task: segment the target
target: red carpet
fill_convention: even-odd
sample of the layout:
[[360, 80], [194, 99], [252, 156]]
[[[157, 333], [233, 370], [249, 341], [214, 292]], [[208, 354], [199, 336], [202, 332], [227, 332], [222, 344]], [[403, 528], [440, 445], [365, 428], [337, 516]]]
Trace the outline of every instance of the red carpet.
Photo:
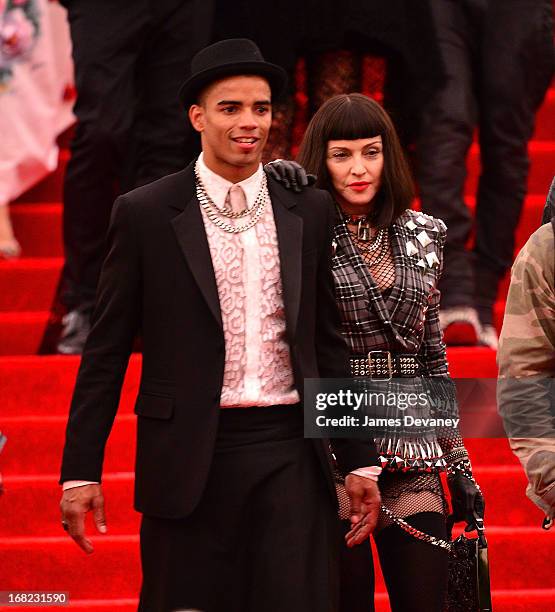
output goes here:
[[[63, 171], [68, 155], [63, 149], [58, 170], [24, 196], [12, 207], [15, 228], [23, 246], [24, 258], [15, 262], [0, 262], [0, 428], [9, 438], [0, 460], [0, 471], [4, 474], [6, 494], [0, 498], [0, 590], [68, 590], [73, 610], [130, 612], [136, 608], [139, 585], [138, 534], [139, 517], [132, 509], [134, 431], [133, 400], [138, 384], [140, 356], [132, 357], [121, 406], [105, 456], [105, 488], [109, 535], [93, 537], [97, 552], [88, 558], [65, 537], [59, 524], [57, 477], [69, 400], [78, 364], [78, 358], [36, 355], [47, 322], [62, 263], [60, 195]], [[524, 496], [526, 482], [519, 465], [503, 439], [470, 439], [467, 443], [487, 501], [486, 521], [488, 528], [495, 612], [542, 611], [555, 610], [555, 584], [553, 565], [555, 554], [555, 531], [543, 532], [539, 527], [542, 515]], [[539, 115], [535, 138], [531, 145], [532, 164], [528, 195], [517, 235], [518, 250], [538, 224], [555, 163], [555, 94], [551, 90]], [[450, 370], [455, 377], [496, 377], [495, 354], [487, 349], [462, 348], [449, 350]], [[468, 193], [475, 187], [478, 173], [478, 156], [474, 147], [469, 157]], [[381, 577], [377, 585], [377, 610], [384, 612], [389, 609]], [[506, 283], [497, 306], [497, 324], [501, 324]]]

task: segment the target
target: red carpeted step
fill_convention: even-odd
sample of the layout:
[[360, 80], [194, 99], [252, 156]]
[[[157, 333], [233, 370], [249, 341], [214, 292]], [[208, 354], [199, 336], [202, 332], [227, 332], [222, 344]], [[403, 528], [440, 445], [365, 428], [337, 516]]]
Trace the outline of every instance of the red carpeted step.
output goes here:
[[[10, 476], [4, 472], [5, 493], [0, 498], [0, 537], [28, 537], [61, 536], [59, 503], [61, 494], [61, 488], [58, 483], [59, 474], [24, 476]], [[107, 523], [110, 535], [136, 535], [139, 531], [140, 515], [133, 510], [133, 473], [124, 472], [120, 473], [106, 473], [103, 477], [103, 488], [105, 499]]]
[[[3, 398], [2, 414], [6, 416], [29, 415], [55, 415], [66, 414], [70, 399], [80, 358], [76, 356], [21, 356], [9, 357], [0, 357], [0, 394]], [[486, 377], [496, 378], [495, 352], [489, 349], [477, 347], [452, 347], [447, 350], [451, 375], [458, 378]], [[120, 414], [131, 411], [131, 404], [137, 391], [141, 365], [141, 356], [135, 353], [130, 360], [122, 396], [122, 404], [119, 410]]]
[[[2, 417], [39, 415], [57, 416], [67, 415], [69, 405], [80, 360], [79, 356], [20, 356], [16, 357], [0, 357], [0, 397], [2, 397]], [[142, 360], [140, 355], [134, 354], [130, 359], [126, 377], [122, 392], [122, 399], [119, 414], [131, 413], [137, 391]]]
[[[2, 473], [7, 476], [11, 474], [23, 475], [36, 474], [57, 474], [60, 468], [67, 417], [63, 416], [43, 417], [6, 418], [1, 421], [2, 432], [8, 437], [8, 441], [2, 453]], [[106, 449], [106, 455], [104, 467], [105, 471], [119, 472], [132, 471], [134, 467], [134, 457], [136, 418], [133, 414], [126, 414], [116, 418]]]
[[[529, 144], [529, 153], [531, 161], [531, 165], [528, 180], [528, 193], [533, 194], [546, 194], [553, 179], [555, 164], [555, 141], [531, 141]], [[475, 194], [477, 190], [477, 183], [480, 172], [479, 149], [475, 143], [470, 150], [467, 162], [468, 172], [468, 177], [465, 186], [465, 194]]]
[[[96, 552], [90, 556], [85, 555], [67, 536], [32, 538], [0, 538], [0, 565], [11, 569], [3, 581], [3, 590], [54, 590], [69, 591], [73, 598], [96, 598], [100, 592], [106, 598], [134, 597], [138, 592], [139, 575], [138, 536], [95, 535], [89, 530]], [[532, 589], [555, 588], [552, 570], [552, 560], [555, 554], [555, 532], [545, 532], [538, 528], [490, 528], [488, 532], [489, 551], [492, 585], [492, 589]], [[376, 592], [385, 590], [382, 580], [377, 578]], [[85, 580], [84, 576], [94, 576], [94, 580]]]
[[527, 526], [539, 528], [545, 515], [525, 496], [526, 486], [528, 482], [520, 465], [497, 465], [485, 466], [480, 464], [474, 459], [474, 474], [483, 492], [486, 502], [486, 526]]
[[48, 311], [51, 307], [58, 284], [63, 263], [62, 258], [21, 258], [23, 259], [0, 261], [0, 312], [11, 312]]
[[62, 205], [58, 203], [51, 204], [47, 203], [29, 203], [27, 204], [17, 204], [10, 207], [10, 212], [15, 234], [18, 238], [22, 248], [23, 257], [63, 257], [62, 232]]
[[466, 438], [465, 444], [471, 459], [474, 466], [491, 466], [495, 465], [508, 466], [521, 466], [515, 455], [511, 451], [507, 438]]
[[455, 378], [497, 378], [496, 352], [488, 348], [482, 347], [448, 347], [447, 352], [447, 359], [451, 376]]
[[0, 355], [32, 355], [37, 353], [48, 321], [50, 316], [49, 312], [42, 311], [40, 312], [16, 312], [0, 313]]
[[[58, 484], [58, 474], [21, 476], [5, 474], [5, 493], [0, 499], [0, 537], [8, 537], [55, 536], [60, 535], [59, 512], [60, 488]], [[486, 526], [539, 527], [543, 519], [543, 515], [525, 496], [526, 479], [519, 465], [513, 466], [476, 466], [475, 471], [476, 477], [484, 493], [487, 505]], [[115, 473], [108, 472], [103, 475], [103, 487], [106, 505], [106, 515], [111, 535], [130, 535], [138, 533], [139, 515], [132, 510], [133, 502], [133, 482], [134, 476], [133, 472]], [[12, 518], [17, 516], [17, 522]]]
[[14, 202], [49, 202], [54, 203], [62, 201], [63, 181], [65, 170], [71, 153], [66, 149], [61, 149], [59, 156], [57, 169], [47, 177], [41, 181], [36, 185], [17, 198]]
[[[547, 612], [555, 609], [555, 589], [529, 589], [525, 590], [503, 590], [493, 591], [492, 604], [494, 612]], [[376, 596], [376, 612], [391, 612], [386, 593], [378, 593]]]
[[93, 536], [95, 552], [90, 556], [81, 551], [69, 537], [62, 533], [59, 537], [27, 538], [0, 538], [0, 567], [11, 569], [2, 576], [2, 590], [36, 590], [69, 592], [71, 599], [126, 598], [134, 598], [138, 595], [140, 586], [140, 569], [138, 535], [128, 536]]

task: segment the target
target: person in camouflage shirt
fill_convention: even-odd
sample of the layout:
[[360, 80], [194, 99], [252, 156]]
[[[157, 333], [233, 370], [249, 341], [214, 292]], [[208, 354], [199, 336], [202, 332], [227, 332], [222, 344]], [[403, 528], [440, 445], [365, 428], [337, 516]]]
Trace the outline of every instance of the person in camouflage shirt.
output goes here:
[[554, 225], [547, 223], [534, 232], [518, 256], [513, 266], [498, 354], [499, 375], [498, 388], [498, 405], [512, 449], [521, 462], [528, 478], [527, 496], [552, 520], [555, 514], [555, 419], [553, 407], [555, 375], [555, 250]]

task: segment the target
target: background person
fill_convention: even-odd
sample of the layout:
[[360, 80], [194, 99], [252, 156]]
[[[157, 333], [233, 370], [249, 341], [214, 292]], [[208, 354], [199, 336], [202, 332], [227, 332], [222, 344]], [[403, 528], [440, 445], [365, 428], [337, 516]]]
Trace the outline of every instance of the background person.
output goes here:
[[520, 460], [529, 481], [526, 494], [546, 515], [551, 522], [555, 516], [555, 410], [554, 406], [555, 350], [555, 268], [554, 211], [552, 207], [555, 196], [555, 179], [548, 195], [543, 225], [531, 236], [520, 252], [512, 268], [511, 277], [498, 353], [499, 378], [498, 385], [498, 408], [503, 419], [512, 450]]
[[[418, 182], [422, 211], [443, 219], [448, 226], [444, 272], [440, 285], [443, 297], [441, 321], [448, 344], [483, 344], [492, 348], [497, 348], [497, 334], [493, 325], [493, 309], [501, 279], [513, 262], [515, 233], [524, 201], [529, 165], [527, 146], [533, 132], [535, 114], [552, 79], [555, 63], [553, 40], [553, 0], [502, 0], [431, 0], [432, 18], [446, 75], [445, 83], [431, 95], [422, 110], [420, 139], [417, 146]], [[476, 196], [475, 243], [472, 251], [467, 251], [467, 243], [473, 224], [472, 215], [464, 200], [466, 169], [465, 160], [477, 128], [480, 148], [481, 172]]]
[[195, 151], [188, 149], [187, 130], [176, 95], [180, 82], [189, 69], [195, 38], [194, 0], [107, 0], [99, 4], [96, 0], [62, 0], [68, 14], [73, 50], [77, 96], [74, 110], [77, 122], [64, 182], [63, 234], [65, 262], [62, 278], [62, 301], [67, 310], [57, 351], [64, 354], [81, 354], [90, 326], [90, 320], [102, 262], [105, 255], [105, 243], [112, 205], [118, 194], [182, 169], [192, 158]]

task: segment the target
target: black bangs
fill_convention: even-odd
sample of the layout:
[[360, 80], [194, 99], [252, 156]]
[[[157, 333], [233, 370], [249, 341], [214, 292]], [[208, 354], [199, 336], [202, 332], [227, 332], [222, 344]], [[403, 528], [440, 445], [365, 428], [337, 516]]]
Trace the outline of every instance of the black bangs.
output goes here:
[[361, 94], [340, 94], [326, 101], [315, 114], [310, 121], [302, 141], [297, 159], [307, 172], [317, 176], [316, 187], [327, 190], [334, 196], [334, 188], [327, 165], [327, 147], [330, 140], [357, 140], [381, 136], [384, 160], [381, 189], [372, 202], [372, 225], [377, 228], [387, 227], [406, 209], [411, 206], [414, 190], [409, 168], [393, 124], [387, 112], [375, 101]]
[[351, 94], [343, 96], [328, 101], [324, 106], [328, 106], [327, 120], [323, 127], [324, 140], [354, 140], [382, 136], [387, 129], [383, 118], [366, 96], [359, 94]]

